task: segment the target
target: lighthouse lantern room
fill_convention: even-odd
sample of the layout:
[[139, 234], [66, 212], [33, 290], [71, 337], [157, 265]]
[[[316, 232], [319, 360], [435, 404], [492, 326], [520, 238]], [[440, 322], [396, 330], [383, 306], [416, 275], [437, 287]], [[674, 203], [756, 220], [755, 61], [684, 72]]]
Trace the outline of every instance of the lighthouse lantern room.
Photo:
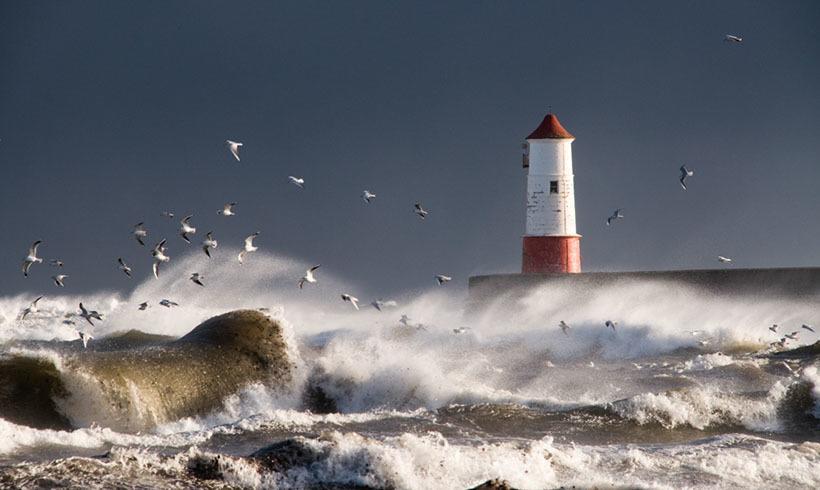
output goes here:
[[576, 231], [574, 189], [571, 145], [575, 137], [565, 129], [554, 114], [547, 114], [539, 126], [527, 137], [523, 147], [523, 165], [527, 170], [527, 189], [526, 230], [523, 239], [522, 273], [581, 273], [580, 235]]

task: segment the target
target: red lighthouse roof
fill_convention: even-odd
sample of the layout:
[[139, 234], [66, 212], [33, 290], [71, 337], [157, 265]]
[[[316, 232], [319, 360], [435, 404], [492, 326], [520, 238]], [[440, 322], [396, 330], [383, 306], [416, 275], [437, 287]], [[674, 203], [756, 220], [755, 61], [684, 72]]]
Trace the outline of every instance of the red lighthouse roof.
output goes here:
[[574, 136], [567, 131], [561, 124], [558, 119], [554, 114], [547, 114], [541, 123], [526, 139], [574, 139]]

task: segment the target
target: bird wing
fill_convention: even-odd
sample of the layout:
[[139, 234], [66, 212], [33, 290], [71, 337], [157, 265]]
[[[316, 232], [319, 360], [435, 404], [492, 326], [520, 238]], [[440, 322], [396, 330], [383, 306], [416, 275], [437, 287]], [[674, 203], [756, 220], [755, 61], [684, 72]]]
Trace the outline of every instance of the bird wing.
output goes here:
[[24, 274], [24, 276], [28, 276], [28, 273], [30, 268], [33, 262], [25, 261], [22, 264], [22, 270]]
[[39, 245], [43, 242], [40, 240], [36, 240], [31, 246], [29, 250], [29, 255], [34, 256], [36, 256]]
[[238, 260], [240, 263], [240, 264], [244, 263], [244, 256], [246, 252], [243, 249], [238, 255]]
[[156, 278], [158, 279], [159, 263], [159, 261], [154, 261], [152, 265], [152, 270], [155, 277]]
[[194, 216], [192, 215], [188, 215], [183, 218], [180, 223], [184, 225], [189, 225], [188, 221]]
[[316, 265], [310, 268], [309, 271], [312, 272], [319, 268], [322, 265], [320, 264], [318, 265]]

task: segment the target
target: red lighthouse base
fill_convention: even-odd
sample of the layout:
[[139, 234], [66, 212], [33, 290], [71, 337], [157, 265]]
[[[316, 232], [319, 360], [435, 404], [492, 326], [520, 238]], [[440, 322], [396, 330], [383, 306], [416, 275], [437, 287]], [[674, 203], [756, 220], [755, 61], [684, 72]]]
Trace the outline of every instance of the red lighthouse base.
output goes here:
[[523, 236], [523, 250], [522, 273], [581, 273], [580, 235], [572, 236]]

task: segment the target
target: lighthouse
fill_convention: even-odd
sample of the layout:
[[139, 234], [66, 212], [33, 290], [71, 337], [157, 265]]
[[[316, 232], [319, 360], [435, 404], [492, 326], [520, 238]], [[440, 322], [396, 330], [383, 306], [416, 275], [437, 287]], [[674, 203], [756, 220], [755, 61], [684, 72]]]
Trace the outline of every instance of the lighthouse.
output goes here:
[[565, 129], [554, 114], [547, 114], [539, 126], [527, 137], [523, 147], [523, 165], [527, 172], [527, 186], [526, 227], [523, 239], [522, 273], [581, 273], [580, 236], [576, 230], [573, 173], [571, 145], [575, 137]]

